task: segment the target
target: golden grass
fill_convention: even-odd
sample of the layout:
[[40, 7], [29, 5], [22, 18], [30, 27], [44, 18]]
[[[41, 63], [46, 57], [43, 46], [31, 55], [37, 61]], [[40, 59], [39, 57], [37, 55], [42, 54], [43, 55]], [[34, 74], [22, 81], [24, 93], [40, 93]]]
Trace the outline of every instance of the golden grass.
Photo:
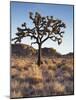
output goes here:
[[16, 92], [15, 90], [14, 90], [11, 95], [12, 98], [14, 98], [17, 97], [15, 98], [23, 97], [21, 91]]
[[60, 83], [55, 81], [53, 84], [53, 88], [56, 93], [64, 93], [65, 89], [65, 86]]
[[12, 98], [17, 97], [27, 97], [32, 96], [30, 97], [35, 96], [47, 96], [48, 94], [51, 95], [60, 95], [69, 94], [73, 94], [73, 59], [69, 58], [71, 59], [65, 59], [64, 61], [64, 58], [58, 58], [54, 59], [56, 58], [50, 59], [52, 58], [47, 58], [43, 59], [43, 64], [42, 62], [41, 66], [38, 66], [34, 60], [35, 58], [34, 59], [30, 58], [15, 58], [17, 59], [12, 58], [11, 71], [11, 96]]

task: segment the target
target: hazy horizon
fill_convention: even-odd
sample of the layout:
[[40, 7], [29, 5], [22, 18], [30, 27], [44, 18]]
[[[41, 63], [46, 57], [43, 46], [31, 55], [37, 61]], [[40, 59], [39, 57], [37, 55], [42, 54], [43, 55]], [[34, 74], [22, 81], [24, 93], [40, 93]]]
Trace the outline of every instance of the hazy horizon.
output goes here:
[[[21, 26], [22, 23], [26, 22], [28, 27], [32, 27], [32, 23], [30, 19], [29, 18], [29, 13], [31, 10], [34, 14], [37, 11], [38, 12], [43, 16], [54, 16], [55, 18], [59, 18], [61, 20], [65, 23], [66, 23], [66, 27], [64, 35], [62, 44], [59, 47], [57, 43], [58, 42], [53, 42], [53, 41], [49, 39], [45, 42], [44, 43], [42, 46], [42, 48], [46, 47], [47, 48], [52, 48], [56, 49], [59, 53], [64, 54], [66, 54], [70, 52], [73, 52], [73, 6], [71, 5], [60, 5], [54, 4], [56, 5], [48, 4], [30, 3], [22, 2], [24, 3], [20, 2], [22, 3], [18, 2], [11, 2], [11, 38], [14, 38], [15, 37], [15, 33], [17, 32], [16, 28]], [[31, 41], [32, 42], [34, 41], [29, 39], [31, 38], [26, 38], [21, 41], [23, 42], [21, 43], [26, 44], [31, 46], [31, 45]], [[34, 49], [38, 49], [38, 48], [36, 44], [34, 45], [32, 45], [32, 47], [36, 48]]]
[[[58, 50], [52, 47], [45, 47], [47, 46], [41, 48], [52, 48], [56, 50], [56, 52], [62, 54], [60, 55], [65, 55], [71, 53], [75, 53], [73, 52], [61, 53], [57, 51]], [[23, 43], [18, 43], [14, 45], [19, 45], [17, 44], [22, 45], [26, 45], [30, 47], [30, 46], [36, 50], [38, 50], [38, 48], [36, 48], [33, 46]], [[11, 43], [11, 45], [13, 44], [15, 43]]]

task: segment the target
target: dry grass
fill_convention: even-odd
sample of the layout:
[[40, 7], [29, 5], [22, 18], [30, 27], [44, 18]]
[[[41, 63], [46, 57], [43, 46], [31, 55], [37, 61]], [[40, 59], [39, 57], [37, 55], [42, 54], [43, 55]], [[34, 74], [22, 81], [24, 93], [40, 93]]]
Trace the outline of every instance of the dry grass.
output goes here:
[[65, 86], [59, 82], [57, 81], [56, 80], [53, 84], [53, 90], [55, 91], [56, 95], [59, 94], [64, 94], [65, 88]]
[[43, 61], [40, 67], [35, 63], [34, 59], [37, 59], [35, 58], [12, 58], [11, 61], [12, 62], [11, 67], [11, 98], [23, 97], [27, 97], [38, 96], [58, 95], [73, 94], [73, 89], [74, 91], [73, 86], [73, 60], [72, 58], [66, 59], [68, 58], [47, 58], [43, 59]]

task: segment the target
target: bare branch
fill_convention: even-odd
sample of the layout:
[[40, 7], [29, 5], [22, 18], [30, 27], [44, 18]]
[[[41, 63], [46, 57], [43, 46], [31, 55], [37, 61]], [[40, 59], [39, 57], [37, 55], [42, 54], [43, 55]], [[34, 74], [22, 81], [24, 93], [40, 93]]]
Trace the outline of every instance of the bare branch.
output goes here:
[[44, 43], [49, 37], [48, 35], [41, 43]]
[[22, 25], [23, 28], [24, 26], [26, 30], [26, 27], [27, 29], [25, 21]]
[[29, 12], [29, 18], [33, 20], [34, 20], [33, 15], [33, 13], [31, 12]]

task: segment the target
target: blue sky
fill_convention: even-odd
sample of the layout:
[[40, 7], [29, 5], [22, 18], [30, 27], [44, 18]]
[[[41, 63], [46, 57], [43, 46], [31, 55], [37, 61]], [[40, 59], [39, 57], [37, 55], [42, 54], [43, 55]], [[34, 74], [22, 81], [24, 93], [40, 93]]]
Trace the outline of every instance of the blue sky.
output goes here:
[[[42, 46], [43, 47], [52, 47], [54, 48], [59, 52], [63, 54], [70, 53], [68, 52], [73, 52], [73, 6], [71, 5], [60, 5], [44, 4], [30, 3], [22, 2], [24, 3], [20, 2], [11, 2], [11, 38], [15, 37], [15, 33], [17, 32], [17, 27], [21, 26], [22, 23], [26, 22], [28, 27], [32, 27], [32, 23], [30, 19], [29, 18], [29, 13], [30, 11], [34, 13], [37, 12], [38, 12], [43, 16], [54, 16], [56, 18], [60, 19], [64, 22], [66, 23], [66, 27], [65, 32], [63, 39], [63, 41], [61, 45], [58, 45], [57, 42], [53, 42], [53, 41], [48, 39]], [[22, 40], [22, 44], [23, 43], [30, 45], [31, 45], [32, 40], [31, 42], [30, 38], [25, 38]], [[34, 48], [37, 48], [37, 45], [33, 45]]]

